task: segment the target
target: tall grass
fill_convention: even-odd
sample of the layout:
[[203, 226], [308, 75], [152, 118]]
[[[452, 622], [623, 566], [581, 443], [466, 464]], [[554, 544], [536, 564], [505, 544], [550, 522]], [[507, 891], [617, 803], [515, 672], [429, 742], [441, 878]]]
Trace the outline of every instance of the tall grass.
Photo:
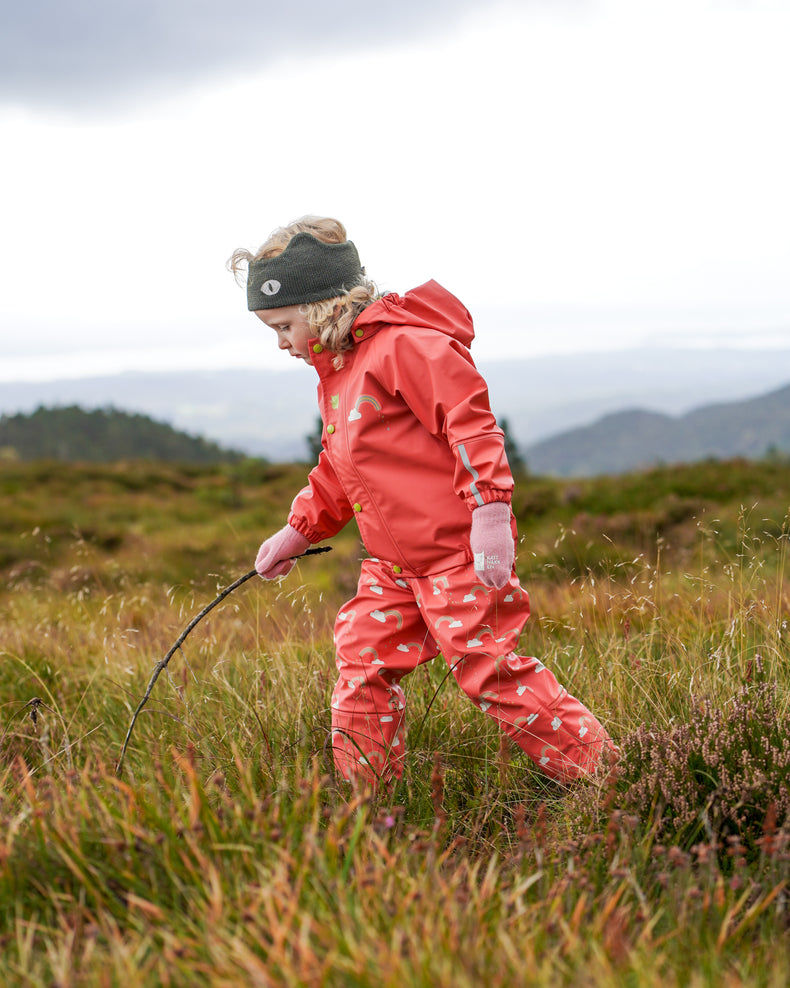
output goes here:
[[616, 481], [525, 484], [519, 566], [534, 608], [522, 649], [540, 656], [604, 721], [621, 744], [624, 758], [609, 777], [569, 790], [543, 778], [456, 689], [442, 662], [429, 663], [405, 681], [410, 725], [405, 779], [387, 795], [355, 795], [334, 777], [328, 740], [333, 614], [354, 585], [360, 546], [346, 532], [328, 557], [304, 560], [282, 584], [248, 583], [201, 622], [163, 673], [137, 723], [121, 777], [114, 771], [127, 726], [154, 667], [196, 612], [249, 566], [258, 541], [280, 524], [300, 474], [298, 469], [3, 466], [0, 540], [6, 584], [0, 596], [0, 981], [9, 985], [638, 985], [786, 985], [790, 976], [787, 897], [790, 874], [786, 547], [788, 475], [775, 466], [701, 465], [696, 488], [687, 467]]

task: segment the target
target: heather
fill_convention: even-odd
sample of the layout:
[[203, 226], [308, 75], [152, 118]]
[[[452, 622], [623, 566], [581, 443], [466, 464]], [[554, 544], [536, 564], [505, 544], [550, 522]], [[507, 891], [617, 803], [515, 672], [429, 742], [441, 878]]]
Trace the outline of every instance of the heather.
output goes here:
[[351, 794], [334, 778], [328, 745], [333, 613], [354, 586], [361, 548], [349, 529], [325, 556], [306, 559], [279, 585], [251, 580], [211, 612], [173, 656], [136, 723], [121, 775], [115, 769], [130, 719], [155, 666], [197, 612], [250, 566], [259, 541], [278, 527], [305, 468], [245, 462], [221, 465], [7, 463], [0, 466], [0, 980], [10, 985], [772, 985], [787, 984], [790, 856], [786, 555], [790, 468], [780, 462], [713, 462], [571, 483], [525, 476], [515, 498], [521, 537], [518, 568], [534, 607], [522, 650], [539, 656], [602, 718], [621, 746], [622, 760], [600, 779], [570, 790], [544, 779], [457, 690], [440, 661], [424, 666], [407, 681], [409, 758], [398, 789], [375, 797]]

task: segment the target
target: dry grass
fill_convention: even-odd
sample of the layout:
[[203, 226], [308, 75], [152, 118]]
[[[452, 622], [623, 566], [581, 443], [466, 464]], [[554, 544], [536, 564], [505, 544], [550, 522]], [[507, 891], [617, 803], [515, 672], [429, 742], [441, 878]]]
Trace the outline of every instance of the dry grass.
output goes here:
[[[649, 509], [664, 527], [649, 540], [643, 529], [647, 485], [594, 482], [585, 492], [536, 481], [520, 559], [535, 611], [523, 642], [598, 713], [624, 745], [624, 763], [609, 781], [568, 792], [541, 777], [445, 679], [439, 662], [420, 669], [409, 680], [410, 750], [404, 783], [388, 799], [355, 798], [334, 781], [327, 746], [334, 612], [353, 585], [358, 545], [347, 535], [326, 559], [305, 560], [280, 586], [251, 582], [203, 620], [163, 673], [137, 724], [121, 778], [114, 768], [132, 714], [157, 663], [196, 612], [250, 565], [258, 540], [279, 524], [300, 472], [240, 473], [169, 468], [59, 468], [34, 465], [0, 476], [4, 500], [0, 539], [5, 577], [0, 632], [0, 984], [38, 986], [249, 985], [785, 985], [790, 977], [788, 949], [787, 674], [784, 475], [742, 474], [761, 491], [733, 488], [734, 467], [702, 471], [711, 490], [728, 489], [713, 507], [679, 470], [684, 508], [678, 508], [669, 472], [652, 481], [664, 500]], [[733, 810], [738, 790], [748, 774], [751, 796]], [[618, 519], [614, 536], [606, 531], [606, 513]]]

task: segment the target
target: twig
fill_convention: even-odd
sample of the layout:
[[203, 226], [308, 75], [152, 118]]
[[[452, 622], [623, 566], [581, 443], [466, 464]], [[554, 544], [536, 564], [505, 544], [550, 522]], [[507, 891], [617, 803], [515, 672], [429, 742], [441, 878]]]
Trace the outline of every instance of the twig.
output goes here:
[[[226, 588], [191, 621], [164, 657], [157, 663], [146, 690], [133, 715], [127, 732], [116, 768], [116, 777], [121, 775], [126, 752], [136, 721], [143, 707], [149, 699], [156, 681], [160, 674], [167, 666], [172, 656], [181, 646], [194, 627], [215, 607], [225, 599], [229, 594], [257, 575], [257, 571], [253, 569], [238, 579]], [[318, 554], [330, 551], [331, 546], [308, 548], [304, 553], [290, 558], [297, 559], [310, 555]]]

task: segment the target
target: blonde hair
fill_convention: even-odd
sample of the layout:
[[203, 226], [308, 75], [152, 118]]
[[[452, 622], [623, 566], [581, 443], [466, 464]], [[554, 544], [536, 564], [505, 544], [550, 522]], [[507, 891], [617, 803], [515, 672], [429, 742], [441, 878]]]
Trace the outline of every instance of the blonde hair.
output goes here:
[[[302, 305], [299, 309], [305, 316], [311, 329], [324, 347], [335, 354], [333, 364], [339, 370], [344, 363], [342, 354], [353, 347], [352, 326], [360, 312], [379, 298], [380, 294], [375, 284], [363, 275], [357, 284], [339, 296]], [[277, 256], [283, 252], [292, 238], [298, 233], [305, 232], [326, 243], [344, 243], [348, 239], [344, 225], [336, 219], [311, 215], [306, 215], [285, 226], [275, 229], [254, 254], [243, 248], [235, 250], [226, 264], [240, 283], [242, 270], [253, 261]]]

